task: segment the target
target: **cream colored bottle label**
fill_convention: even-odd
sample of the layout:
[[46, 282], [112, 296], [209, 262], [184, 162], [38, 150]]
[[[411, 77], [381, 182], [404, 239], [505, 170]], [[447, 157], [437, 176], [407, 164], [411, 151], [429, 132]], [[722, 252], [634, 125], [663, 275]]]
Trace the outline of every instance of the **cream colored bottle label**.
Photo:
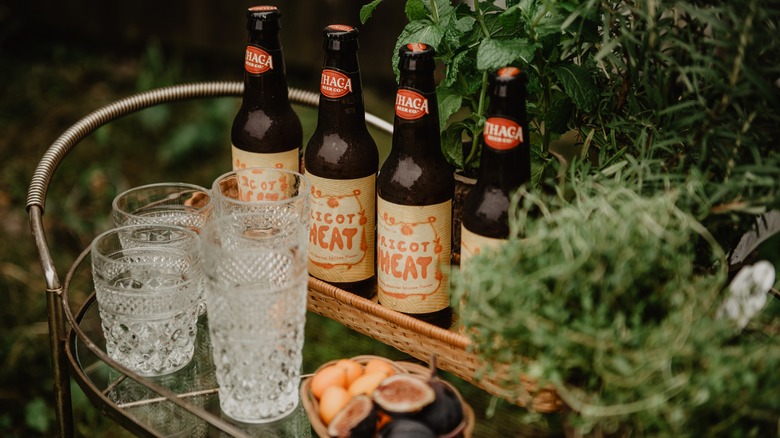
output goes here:
[[469, 259], [479, 254], [486, 249], [498, 247], [507, 241], [506, 239], [492, 238], [483, 236], [470, 231], [465, 226], [461, 225], [461, 257], [460, 261], [461, 269], [467, 269]]
[[438, 204], [426, 206], [408, 206], [387, 202], [378, 196], [377, 207], [377, 271], [378, 299], [382, 305], [404, 313], [429, 313], [441, 310], [449, 306], [450, 302], [449, 285], [449, 269], [451, 250], [451, 227], [452, 219], [451, 200]]
[[306, 175], [311, 184], [311, 215], [309, 240], [308, 265], [309, 273], [313, 276], [329, 282], [353, 282], [367, 279], [374, 275], [374, 264], [375, 190], [376, 176], [372, 175], [367, 177], [347, 180], [337, 180], [322, 178], [307, 172]]
[[246, 151], [233, 146], [232, 147], [233, 170], [251, 167], [280, 168], [298, 172], [300, 167], [299, 152], [297, 148], [292, 150], [278, 153], [255, 153]]
[[274, 169], [260, 168], [249, 168], [245, 169], [236, 169], [236, 177], [222, 181], [220, 189], [226, 196], [246, 202], [269, 201], [278, 201], [290, 198], [297, 193], [295, 175], [288, 172], [280, 172]]

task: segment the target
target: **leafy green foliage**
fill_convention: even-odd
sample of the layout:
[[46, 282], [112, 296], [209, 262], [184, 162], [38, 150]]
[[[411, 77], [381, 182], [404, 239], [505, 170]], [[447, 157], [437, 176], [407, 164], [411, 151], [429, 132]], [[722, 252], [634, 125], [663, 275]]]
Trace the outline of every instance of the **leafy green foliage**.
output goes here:
[[596, 86], [595, 82], [586, 69], [575, 64], [568, 64], [555, 67], [552, 72], [560, 83], [564, 91], [574, 104], [581, 110], [585, 112], [592, 112], [596, 107], [598, 103], [598, 96], [596, 93]]
[[613, 172], [611, 177], [583, 177], [569, 194], [548, 195], [520, 192], [516, 195], [510, 243], [471, 259], [467, 274], [455, 278], [453, 302], [464, 302], [461, 320], [474, 341], [479, 355], [511, 376], [507, 383], [517, 385], [521, 373], [539, 380], [540, 388], [550, 383], [573, 413], [568, 422], [581, 433], [619, 432], [625, 436], [677, 436], [695, 431], [707, 436], [727, 430], [734, 436], [770, 436], [777, 433], [776, 414], [780, 408], [780, 399], [769, 395], [780, 392], [780, 378], [775, 371], [780, 362], [780, 346], [774, 332], [780, 319], [776, 303], [769, 303], [764, 314], [754, 319], [748, 331], [740, 334], [733, 322], [715, 317], [727, 276], [721, 249], [702, 225], [677, 205], [685, 193], [674, 190], [645, 197], [642, 184], [626, 184], [623, 173], [642, 174], [641, 164]]
[[[442, 150], [452, 165], [468, 175], [475, 176], [479, 166], [479, 141], [468, 141], [472, 148], [464, 154], [462, 150], [464, 140], [480, 139], [488, 106], [487, 85], [487, 73], [505, 66], [516, 65], [527, 71], [532, 81], [545, 89], [543, 94], [528, 94], [532, 119], [544, 120], [546, 114], [555, 104], [560, 111], [564, 102], [559, 99], [567, 93], [580, 110], [589, 111], [596, 106], [597, 95], [590, 70], [572, 64], [571, 58], [562, 57], [557, 47], [560, 43], [564, 16], [555, 12], [555, 2], [509, 1], [504, 9], [495, 5], [493, 1], [476, 1], [473, 10], [463, 3], [453, 6], [449, 0], [407, 0], [406, 11], [409, 22], [398, 37], [391, 61], [397, 74], [398, 48], [407, 43], [420, 42], [435, 47], [437, 60], [444, 64], [444, 80], [438, 85], [438, 95], [447, 99], [443, 105], [440, 99], [440, 125], [443, 132]], [[361, 8], [361, 20], [365, 23], [382, 1], [376, 0]], [[532, 125], [543, 142], [542, 149], [546, 152], [553, 137], [548, 134], [542, 135], [542, 124]], [[536, 161], [542, 173], [555, 172], [549, 160]], [[571, 122], [558, 117], [556, 127], [567, 127]], [[460, 108], [466, 108], [474, 116], [464, 115]], [[573, 114], [558, 111], [559, 116]]]
[[[513, 223], [516, 237], [495, 254], [475, 260], [474, 275], [457, 282], [455, 299], [468, 298], [463, 318], [483, 358], [555, 385], [575, 414], [569, 422], [584, 433], [626, 432], [641, 435], [675, 435], [693, 430], [737, 436], [776, 435], [778, 400], [765, 395], [780, 392], [776, 369], [780, 360], [776, 338], [778, 307], [769, 306], [744, 333], [713, 316], [725, 282], [726, 255], [754, 221], [754, 215], [780, 206], [780, 93], [779, 7], [755, 0], [737, 4], [711, 0], [684, 2], [666, 0], [647, 2], [548, 0], [508, 0], [502, 8], [489, 1], [475, 1], [473, 6], [440, 7], [440, 1], [407, 1], [408, 26], [398, 37], [398, 45], [419, 39], [434, 46], [444, 70], [438, 87], [444, 156], [460, 170], [477, 171], [480, 142], [463, 143], [463, 139], [478, 139], [485, 119], [487, 73], [507, 63], [522, 68], [528, 76], [528, 109], [531, 130], [532, 178]], [[558, 162], [560, 136], [574, 134], [573, 154]], [[363, 7], [372, 12], [379, 0]]]
[[40, 398], [35, 398], [26, 404], [25, 409], [25, 417], [27, 426], [32, 430], [39, 433], [44, 433], [48, 431], [49, 424], [51, 420], [51, 412], [48, 408], [46, 402]]
[[[438, 87], [443, 154], [456, 168], [475, 177], [479, 164], [480, 141], [466, 142], [470, 150], [463, 151], [463, 140], [479, 139], [487, 108], [487, 73], [507, 64], [522, 68], [528, 76], [528, 110], [531, 131], [534, 183], [549, 182], [562, 165], [584, 166], [595, 172], [628, 157], [657, 164], [653, 173], [673, 175], [671, 181], [680, 181], [691, 173], [705, 180], [691, 200], [681, 199], [729, 250], [752, 221], [750, 216], [780, 205], [780, 153], [772, 146], [780, 140], [780, 99], [776, 82], [780, 74], [780, 43], [777, 37], [780, 10], [755, 0], [739, 5], [714, 1], [686, 2], [663, 1], [630, 3], [601, 0], [582, 2], [571, 0], [516, 0], [499, 7], [492, 1], [475, 1], [473, 9], [459, 2], [455, 7], [447, 0], [407, 0], [406, 11], [409, 22], [397, 39], [396, 49], [406, 43], [418, 41], [433, 45], [444, 71]], [[551, 149], [566, 132], [575, 132], [579, 160], [572, 156], [559, 163]], [[360, 19], [367, 20], [382, 2], [377, 0], [363, 6]], [[391, 58], [397, 69], [397, 52]]]

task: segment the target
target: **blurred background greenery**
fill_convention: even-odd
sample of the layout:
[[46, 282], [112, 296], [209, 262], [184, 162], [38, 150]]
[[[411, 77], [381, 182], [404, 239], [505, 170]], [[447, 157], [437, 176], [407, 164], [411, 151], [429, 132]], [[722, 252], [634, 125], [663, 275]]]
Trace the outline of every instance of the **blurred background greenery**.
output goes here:
[[[172, 84], [199, 81], [242, 80], [245, 37], [245, 9], [257, 2], [168, 1], [119, 3], [79, 0], [68, 2], [10, 0], [0, 5], [0, 133], [0, 158], [3, 168], [0, 193], [0, 325], [0, 437], [52, 436], [54, 432], [53, 387], [46, 318], [45, 285], [30, 234], [25, 206], [27, 188], [34, 169], [46, 149], [63, 131], [89, 112], [130, 94]], [[229, 170], [229, 128], [240, 101], [236, 97], [178, 103], [146, 109], [101, 128], [80, 143], [57, 172], [48, 193], [44, 221], [47, 238], [60, 278], [97, 233], [109, 227], [110, 201], [117, 193], [136, 185], [175, 179], [208, 186], [215, 177]], [[283, 39], [290, 86], [317, 91], [321, 62], [321, 29], [329, 23], [358, 24], [359, 1], [343, 0], [316, 1], [268, 1], [283, 10]], [[387, 10], [384, 20], [375, 20], [361, 28], [361, 61], [367, 111], [391, 121], [395, 87], [390, 59], [394, 41], [404, 24], [401, 5]], [[123, 436], [128, 435], [91, 405], [79, 388], [73, 383], [74, 412], [77, 436]], [[344, 355], [332, 343], [347, 330], [337, 324], [312, 315], [309, 323], [312, 339], [323, 346], [312, 360], [323, 362]], [[304, 125], [304, 143], [316, 125], [316, 109], [297, 107]], [[522, 425], [494, 425], [479, 436], [506, 436], [521, 429]], [[374, 132], [384, 159], [389, 149], [389, 136]], [[86, 299], [87, 291], [70, 291], [73, 309]], [[404, 357], [378, 344], [374, 351], [360, 352]], [[486, 397], [461, 385], [466, 397]], [[494, 400], [493, 409], [517, 409]]]

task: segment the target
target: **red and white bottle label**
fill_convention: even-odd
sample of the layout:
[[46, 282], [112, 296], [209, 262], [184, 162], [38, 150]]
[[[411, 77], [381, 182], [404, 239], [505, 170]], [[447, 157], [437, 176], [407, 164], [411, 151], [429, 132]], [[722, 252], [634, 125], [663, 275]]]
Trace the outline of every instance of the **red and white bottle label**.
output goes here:
[[429, 114], [429, 100], [421, 94], [415, 91], [408, 89], [398, 89], [396, 97], [395, 110], [395, 114], [402, 119], [411, 120], [419, 119], [425, 115]]
[[377, 276], [378, 298], [382, 305], [404, 313], [430, 313], [441, 310], [449, 306], [449, 269], [451, 250], [451, 201], [427, 206], [411, 206], [395, 204], [378, 197], [377, 204]]
[[498, 117], [491, 117], [486, 120], [484, 127], [483, 134], [484, 142], [493, 149], [502, 150], [507, 150], [512, 149], [524, 142], [524, 135], [522, 127], [516, 122], [510, 119]]
[[313, 276], [329, 282], [350, 282], [363, 280], [374, 276], [374, 265], [375, 189], [376, 175], [361, 178], [346, 180], [336, 180], [318, 177], [308, 172], [305, 174], [311, 183], [311, 215], [309, 239], [309, 273]]
[[321, 78], [320, 91], [326, 97], [335, 99], [340, 98], [345, 96], [353, 91], [352, 83], [352, 79], [344, 73], [330, 69], [323, 69]]
[[249, 45], [246, 47], [245, 58], [245, 70], [251, 74], [262, 74], [270, 70], [273, 70], [273, 58], [271, 55], [261, 48], [256, 46]]

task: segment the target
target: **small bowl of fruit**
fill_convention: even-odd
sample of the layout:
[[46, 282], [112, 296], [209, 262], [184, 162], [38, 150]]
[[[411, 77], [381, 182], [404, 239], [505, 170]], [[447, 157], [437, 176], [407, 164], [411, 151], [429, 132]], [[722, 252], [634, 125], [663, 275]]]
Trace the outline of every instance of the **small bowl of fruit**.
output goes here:
[[396, 438], [400, 437], [439, 438], [472, 437], [474, 425], [474, 413], [455, 387], [437, 376], [434, 359], [429, 367], [409, 362], [393, 361], [377, 356], [357, 356], [355, 357], [331, 361], [324, 364], [302, 382], [301, 389], [302, 402], [315, 432], [322, 438]]

